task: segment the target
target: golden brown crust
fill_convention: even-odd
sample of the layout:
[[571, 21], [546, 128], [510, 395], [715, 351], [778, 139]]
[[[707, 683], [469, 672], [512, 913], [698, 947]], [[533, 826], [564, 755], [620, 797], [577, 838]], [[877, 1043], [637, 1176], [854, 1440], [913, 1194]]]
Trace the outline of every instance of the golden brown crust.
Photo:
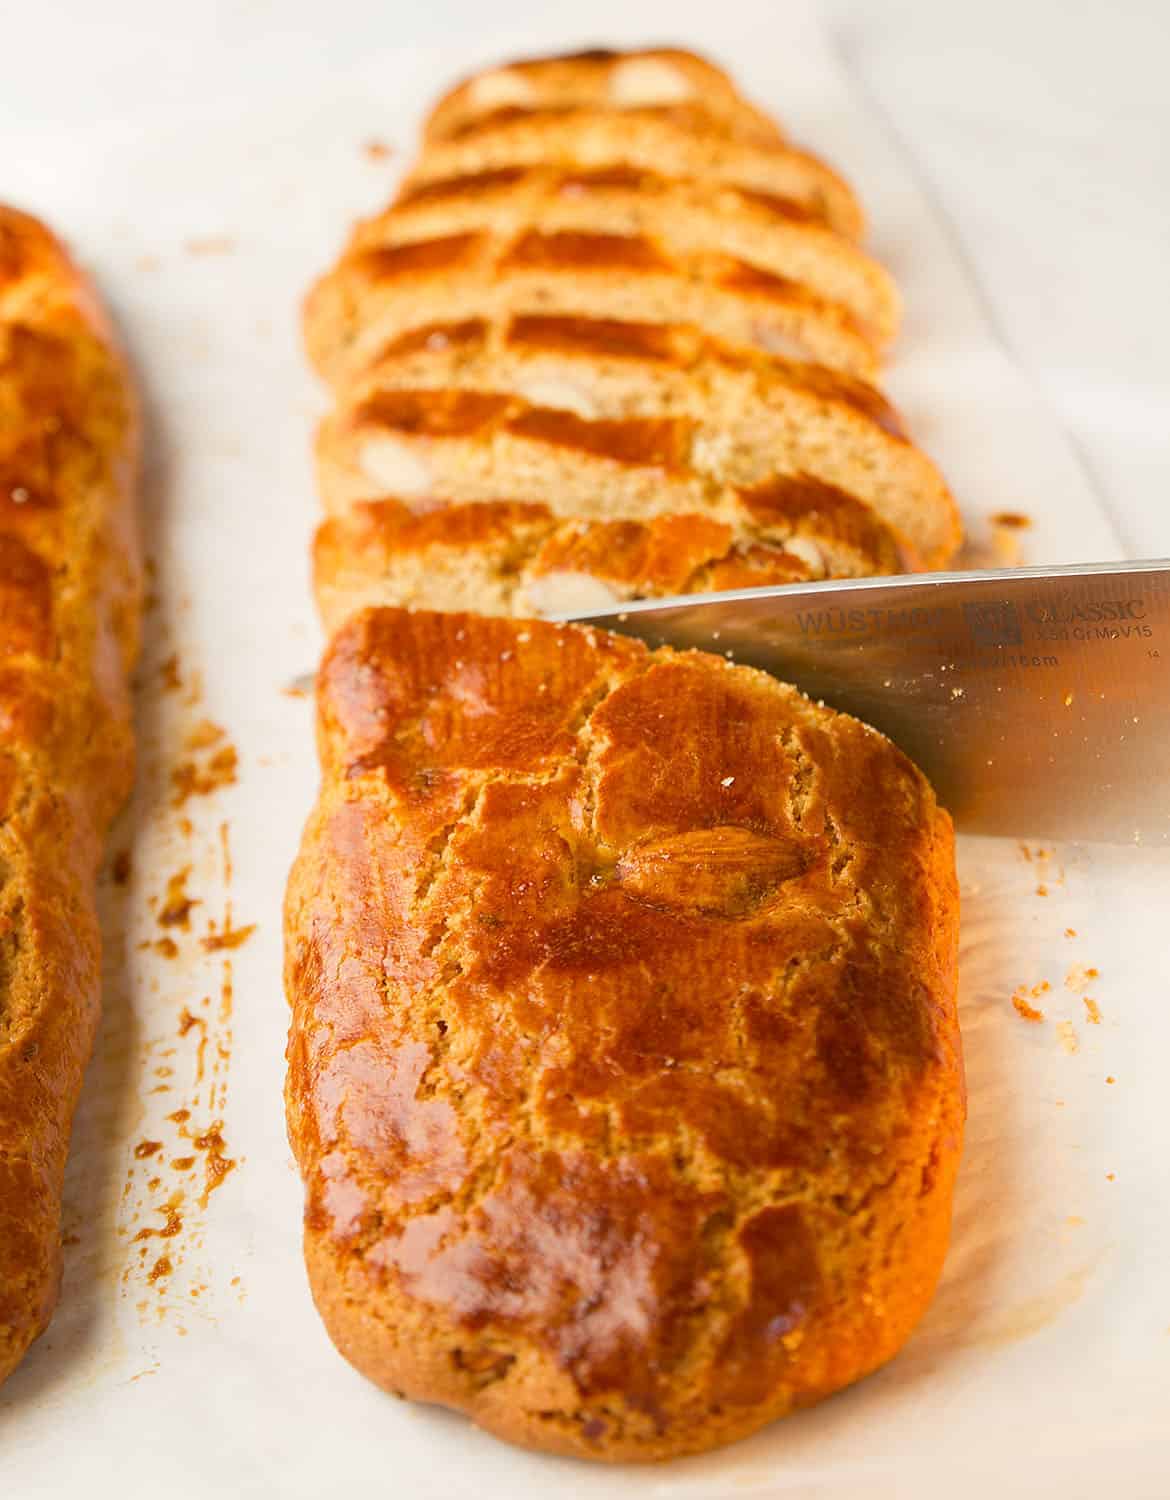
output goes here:
[[482, 71], [451, 89], [430, 112], [423, 133], [427, 144], [461, 136], [491, 114], [497, 118], [503, 109], [531, 117], [537, 113], [579, 108], [623, 110], [635, 107], [675, 107], [689, 103], [704, 111], [712, 127], [724, 129], [736, 137], [766, 145], [780, 144], [783, 136], [773, 120], [746, 102], [723, 71], [698, 54], [676, 48], [649, 48], [622, 52], [596, 48], [569, 54], [516, 60]]
[[137, 652], [140, 580], [133, 511], [138, 425], [129, 378], [92, 290], [45, 227], [26, 216], [0, 206], [0, 618], [0, 955], [0, 1380], [6, 1376], [47, 1321], [55, 1301], [60, 1262], [59, 1225], [61, 1183], [72, 1115], [98, 1015], [100, 963], [92, 891], [106, 825], [127, 793], [133, 756], [127, 675]]
[[291, 881], [287, 909], [287, 984], [293, 1008], [288, 1095], [290, 1136], [307, 1183], [306, 1250], [315, 1299], [336, 1343], [361, 1370], [391, 1390], [460, 1408], [493, 1432], [528, 1445], [600, 1459], [660, 1458], [726, 1443], [867, 1373], [898, 1350], [928, 1300], [943, 1257], [962, 1125], [961, 1066], [955, 1017], [956, 888], [950, 826], [920, 774], [884, 738], [763, 675], [699, 653], [676, 655], [576, 627], [384, 610], [357, 615], [335, 637], [318, 679], [323, 789]]

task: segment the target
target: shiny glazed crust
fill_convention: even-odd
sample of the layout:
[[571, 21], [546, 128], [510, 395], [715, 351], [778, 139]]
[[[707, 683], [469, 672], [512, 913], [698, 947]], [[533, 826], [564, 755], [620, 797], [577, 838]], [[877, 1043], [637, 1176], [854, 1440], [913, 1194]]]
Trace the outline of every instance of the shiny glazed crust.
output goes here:
[[307, 1185], [306, 1253], [315, 1300], [339, 1349], [387, 1390], [462, 1409], [493, 1433], [533, 1447], [603, 1459], [659, 1459], [723, 1444], [853, 1381], [895, 1354], [929, 1300], [944, 1254], [964, 1114], [955, 1003], [957, 900], [950, 824], [920, 773], [881, 736], [764, 675], [703, 654], [650, 653], [632, 641], [570, 626], [375, 609], [352, 618], [334, 639], [318, 679], [323, 783], [287, 896], [287, 988], [293, 1007], [288, 1095], [290, 1137]]
[[140, 578], [133, 509], [139, 429], [129, 377], [92, 290], [45, 227], [27, 216], [0, 206], [0, 727], [0, 1380], [7, 1376], [52, 1314], [60, 1275], [60, 1193], [71, 1122], [99, 1012], [100, 953], [92, 893], [105, 829], [130, 787], [133, 747], [127, 677], [138, 645]]

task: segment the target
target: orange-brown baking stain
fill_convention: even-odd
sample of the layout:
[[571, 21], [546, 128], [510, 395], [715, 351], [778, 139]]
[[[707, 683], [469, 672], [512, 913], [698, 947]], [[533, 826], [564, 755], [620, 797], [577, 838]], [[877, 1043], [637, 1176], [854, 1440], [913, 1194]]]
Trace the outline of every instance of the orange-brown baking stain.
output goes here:
[[181, 1191], [173, 1194], [167, 1202], [153, 1211], [163, 1215], [165, 1222], [161, 1228], [143, 1227], [137, 1231], [133, 1238], [135, 1242], [155, 1238], [173, 1238], [182, 1232], [183, 1220], [179, 1210], [183, 1202], [183, 1196]]
[[371, 138], [364, 142], [361, 148], [362, 154], [367, 161], [374, 164], [380, 164], [392, 158], [395, 154], [395, 147], [381, 139]]
[[193, 759], [182, 761], [171, 769], [171, 780], [174, 791], [172, 806], [181, 807], [193, 796], [208, 796], [237, 782], [238, 753], [231, 743], [220, 746], [204, 763]]
[[216, 1120], [207, 1132], [194, 1138], [193, 1143], [198, 1150], [204, 1152], [205, 1186], [199, 1201], [201, 1207], [206, 1207], [211, 1194], [237, 1165], [236, 1159], [227, 1156], [222, 1131], [224, 1122]]
[[185, 248], [188, 254], [198, 257], [215, 256], [230, 254], [236, 249], [236, 240], [228, 235], [221, 234], [189, 238], [185, 243]]
[[182, 689], [182, 680], [178, 655], [173, 653], [160, 664], [159, 673], [163, 692], [176, 692]]
[[124, 887], [129, 883], [132, 873], [132, 860], [131, 851], [127, 848], [123, 848], [116, 853], [111, 863], [111, 877], [114, 884], [120, 887]]
[[149, 1158], [157, 1154], [162, 1148], [162, 1141], [144, 1139], [137, 1144], [134, 1149], [134, 1155], [136, 1159], [141, 1160]]
[[1092, 997], [1084, 996], [1083, 1003], [1086, 1011], [1087, 1019], [1090, 1024], [1099, 1025], [1102, 1019], [1099, 1005]]
[[236, 949], [246, 942], [254, 932], [257, 924], [253, 923], [238, 927], [231, 925], [230, 909], [225, 918], [225, 926], [217, 932], [214, 920], [210, 925], [209, 934], [200, 941], [204, 951], [211, 952]]
[[184, 867], [168, 880], [163, 904], [156, 917], [158, 924], [165, 927], [176, 927], [184, 931], [190, 930], [190, 913], [194, 906], [200, 904], [198, 900], [189, 896], [186, 889], [186, 883], [191, 873], [191, 866]]
[[994, 514], [991, 518], [992, 525], [1011, 530], [1029, 530], [1033, 523], [1027, 515], [1016, 512], [1005, 511]]
[[226, 731], [219, 725], [208, 719], [202, 719], [188, 731], [184, 739], [184, 748], [193, 752], [205, 750], [223, 741], [226, 737]]
[[173, 1272], [174, 1268], [169, 1256], [163, 1255], [157, 1259], [147, 1275], [148, 1282], [154, 1284], [164, 1277], [169, 1277]]

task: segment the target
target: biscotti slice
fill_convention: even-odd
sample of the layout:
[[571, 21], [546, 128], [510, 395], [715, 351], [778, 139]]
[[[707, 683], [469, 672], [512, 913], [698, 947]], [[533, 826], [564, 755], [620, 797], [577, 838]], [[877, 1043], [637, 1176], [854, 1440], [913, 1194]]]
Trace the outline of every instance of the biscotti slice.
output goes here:
[[534, 227], [546, 234], [564, 232], [651, 237], [672, 257], [719, 254], [804, 286], [823, 300], [843, 306], [879, 352], [896, 335], [901, 304], [894, 282], [885, 269], [851, 241], [825, 227], [793, 202], [701, 180], [672, 179], [627, 167], [579, 171], [536, 167], [503, 169], [474, 176], [424, 182], [407, 188], [387, 210], [359, 225], [350, 242], [350, 253], [485, 230], [509, 236]]
[[28, 217], [0, 207], [0, 1177], [0, 1380], [7, 1376], [52, 1314], [60, 1277], [60, 1199], [71, 1121], [96, 1026], [100, 969], [93, 888], [105, 827], [128, 790], [134, 754], [127, 677], [137, 649], [140, 582], [132, 503], [138, 425], [129, 378], [92, 292], [47, 230]]
[[672, 177], [703, 179], [773, 195], [795, 202], [848, 238], [860, 239], [865, 226], [860, 206], [849, 186], [820, 159], [795, 147], [758, 145], [741, 142], [711, 127], [709, 121], [683, 106], [673, 110], [593, 111], [586, 109], [534, 116], [523, 113], [479, 122], [455, 140], [432, 143], [423, 150], [407, 180], [409, 184], [485, 172], [507, 167], [542, 165], [592, 169], [624, 165]]
[[[934, 464], [905, 439], [897, 415], [873, 389], [817, 367], [728, 351], [691, 329], [560, 318], [519, 318], [506, 323], [502, 336], [489, 324], [479, 349], [464, 326], [459, 339], [443, 336], [387, 354], [353, 390], [321, 430], [322, 465], [364, 468], [368, 484], [394, 474], [388, 463], [404, 413], [425, 406], [428, 392], [457, 412], [455, 391], [466, 392], [468, 412], [477, 407], [511, 432], [519, 426], [530, 440], [556, 442], [559, 432], [580, 446], [592, 430], [623, 422], [672, 424], [665, 467], [685, 465], [722, 486], [752, 486], [777, 475], [808, 476], [856, 496], [907, 539], [928, 568], [948, 562], [962, 537], [957, 510]], [[505, 406], [505, 393], [548, 412], [561, 411], [560, 420]], [[398, 484], [388, 483], [387, 493], [402, 493]], [[377, 441], [378, 425], [385, 426], [385, 441]]]
[[711, 252], [674, 256], [647, 237], [530, 230], [511, 238], [476, 232], [358, 252], [348, 256], [312, 289], [305, 306], [306, 345], [319, 370], [337, 385], [356, 375], [387, 342], [434, 323], [520, 312], [694, 323], [720, 339], [866, 376], [876, 369], [877, 351], [846, 307], [827, 301], [800, 284], [774, 276], [737, 259]]
[[528, 114], [585, 107], [620, 111], [696, 105], [738, 138], [768, 145], [780, 143], [782, 136], [777, 123], [743, 99], [725, 72], [697, 54], [673, 47], [622, 51], [595, 49], [569, 54], [518, 60], [480, 72], [450, 90], [431, 111], [423, 131], [427, 143], [456, 138], [488, 117]]
[[950, 825], [920, 773], [884, 737], [763, 674], [700, 653], [649, 652], [631, 640], [575, 626], [384, 610], [359, 614], [334, 638], [317, 680], [323, 784], [291, 879], [286, 908], [286, 985], [292, 1008], [287, 1095], [289, 1134], [306, 1185], [305, 1252], [314, 1298], [334, 1343], [361, 1372], [395, 1394], [456, 1408], [511, 1442], [598, 1460], [660, 1459], [726, 1444], [867, 1374], [897, 1353], [930, 1299], [945, 1254], [964, 1114], [955, 1000], [957, 895]]
[[898, 538], [866, 507], [841, 492], [810, 482], [776, 481], [760, 490], [745, 492], [726, 508], [726, 520], [702, 513], [664, 514], [647, 519], [564, 520], [543, 503], [509, 501], [451, 504], [418, 513], [399, 500], [360, 503], [319, 526], [313, 548], [314, 589], [326, 632], [332, 634], [350, 615], [367, 606], [386, 605], [524, 616], [579, 614], [634, 599], [906, 571], [912, 564]]

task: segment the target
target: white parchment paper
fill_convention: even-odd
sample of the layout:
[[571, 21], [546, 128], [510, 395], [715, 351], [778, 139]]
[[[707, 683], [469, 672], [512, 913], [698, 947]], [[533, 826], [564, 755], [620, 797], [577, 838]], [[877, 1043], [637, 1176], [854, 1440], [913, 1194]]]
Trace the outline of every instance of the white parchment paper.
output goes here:
[[[1163, 936], [1170, 861], [1164, 852], [963, 840], [963, 1010], [971, 1120], [947, 1275], [928, 1317], [899, 1360], [865, 1384], [726, 1452], [650, 1470], [601, 1469], [513, 1452], [446, 1414], [400, 1405], [363, 1382], [334, 1354], [310, 1306], [299, 1255], [300, 1192], [284, 1137], [279, 911], [283, 882], [316, 781], [309, 701], [285, 691], [317, 658], [305, 554], [316, 507], [307, 457], [311, 426], [323, 404], [298, 350], [298, 300], [356, 216], [384, 200], [424, 105], [452, 75], [498, 56], [569, 44], [674, 39], [713, 51], [767, 107], [856, 182], [872, 215], [872, 243], [904, 288], [907, 328], [888, 383], [918, 438], [945, 466], [979, 551], [994, 556], [993, 513], [1025, 512], [1021, 561], [1078, 561], [1118, 556], [1116, 542], [1065, 437], [998, 344], [951, 238], [897, 147], [802, 10], [756, 0], [727, 5], [596, 0], [589, 5], [256, 1], [182, 8], [113, 0], [101, 6], [29, 6], [8, 26], [0, 99], [0, 195], [47, 216], [91, 266], [120, 318], [146, 390], [151, 437], [144, 520], [156, 574], [141, 692], [142, 777], [113, 848], [132, 852], [102, 889], [109, 949], [105, 1025], [80, 1112], [67, 1189], [67, 1276], [56, 1322], [0, 1393], [0, 1494], [6, 1497], [271, 1496], [681, 1496], [777, 1495], [829, 1500], [1053, 1494], [1161, 1500], [1170, 1493], [1170, 1177], [1167, 1159], [1168, 970]], [[1023, 1019], [1012, 994], [1044, 1016]]]

